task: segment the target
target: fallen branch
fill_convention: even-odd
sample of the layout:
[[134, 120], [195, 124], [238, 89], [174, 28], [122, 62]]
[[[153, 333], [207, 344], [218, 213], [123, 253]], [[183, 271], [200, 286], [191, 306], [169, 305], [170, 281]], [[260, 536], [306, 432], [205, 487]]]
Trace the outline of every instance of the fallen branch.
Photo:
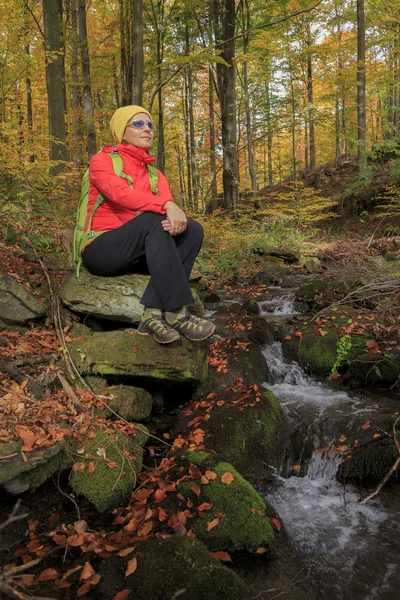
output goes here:
[[78, 413], [81, 413], [85, 411], [85, 410], [74, 392], [72, 388], [63, 376], [58, 370], [57, 372], [57, 376], [61, 383], [64, 390], [71, 400]]
[[1, 531], [6, 527], [17, 521], [19, 521], [24, 519], [28, 517], [28, 513], [20, 514], [22, 515], [17, 515], [17, 513], [20, 507], [21, 503], [21, 499], [19, 499], [16, 503], [11, 513], [7, 519], [1, 524], [0, 525], [0, 531]]
[[397, 438], [396, 431], [396, 427], [400, 419], [400, 414], [396, 419], [393, 425], [393, 435], [395, 444], [399, 455], [397, 459], [391, 468], [373, 492], [372, 492], [367, 496], [359, 500], [359, 504], [364, 504], [368, 501], [374, 497], [380, 492], [387, 482], [391, 477], [397, 470], [400, 465], [400, 443]]
[[15, 381], [19, 384], [27, 380], [27, 388], [29, 392], [36, 400], [40, 400], [43, 396], [43, 392], [41, 386], [34, 380], [29, 376], [25, 374], [20, 371], [13, 365], [2, 358], [0, 358], [0, 371], [9, 375]]

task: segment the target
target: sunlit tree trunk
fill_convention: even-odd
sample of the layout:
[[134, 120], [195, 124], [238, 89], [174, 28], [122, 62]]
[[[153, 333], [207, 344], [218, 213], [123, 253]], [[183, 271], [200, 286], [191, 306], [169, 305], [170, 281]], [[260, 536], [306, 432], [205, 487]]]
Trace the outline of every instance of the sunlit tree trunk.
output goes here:
[[132, 0], [133, 4], [133, 56], [134, 60], [133, 71], [133, 81], [132, 100], [133, 104], [142, 106], [143, 98], [143, 87], [144, 65], [143, 36], [143, 13], [142, 0]]
[[190, 139], [189, 124], [188, 92], [187, 85], [187, 80], [185, 75], [184, 88], [184, 100], [183, 104], [184, 118], [185, 142], [186, 151], [187, 179], [186, 177], [187, 185], [187, 194], [186, 194], [188, 209], [193, 210], [192, 180], [191, 171]]
[[78, 71], [78, 11], [77, 0], [71, 0], [70, 10], [71, 18], [70, 49], [71, 94], [71, 116], [72, 144], [71, 153], [73, 162], [75, 167], [79, 166], [81, 162], [81, 148], [82, 136], [81, 101], [80, 85]]
[[307, 57], [307, 88], [308, 110], [309, 134], [309, 166], [311, 171], [315, 169], [316, 162], [315, 153], [315, 133], [314, 114], [313, 91], [313, 78], [312, 63], [311, 40], [311, 29], [309, 20], [306, 21], [307, 35], [306, 43], [308, 48]]
[[[60, 30], [58, 8], [57, 0], [43, 0], [45, 58], [46, 62], [46, 83], [48, 102], [49, 134], [50, 136], [50, 159], [56, 161], [63, 161], [67, 160], [67, 156], [65, 124], [64, 83], [63, 79], [62, 58], [62, 54], [60, 51]], [[52, 167], [51, 172], [55, 174], [62, 170], [63, 164]]]
[[216, 168], [215, 136], [215, 126], [214, 103], [214, 80], [212, 67], [210, 64], [209, 69], [209, 125], [210, 147], [209, 161], [210, 167], [210, 176], [211, 180], [210, 184], [211, 200], [212, 209], [215, 210], [217, 207], [217, 191]]
[[[246, 129], [248, 163], [251, 182], [251, 188], [252, 196], [255, 197], [257, 192], [257, 186], [256, 175], [254, 165], [254, 160], [252, 136], [251, 123], [250, 103], [248, 77], [248, 65], [247, 61], [243, 61], [243, 83], [245, 99]], [[244, 31], [250, 31], [250, 13], [248, 0], [244, 0], [242, 4], [242, 11], [243, 27]], [[248, 50], [248, 43], [249, 37], [247, 33], [243, 37], [243, 53], [246, 54]]]
[[83, 100], [85, 119], [85, 124], [88, 156], [89, 160], [96, 152], [96, 135], [94, 121], [94, 116], [91, 85], [90, 74], [90, 67], [88, 43], [86, 19], [86, 11], [85, 0], [79, 0], [78, 7], [78, 15], [79, 37], [83, 88]]
[[267, 154], [268, 158], [268, 184], [271, 185], [273, 184], [273, 172], [272, 149], [272, 142], [273, 144], [272, 135], [271, 110], [271, 102], [270, 83], [271, 82], [267, 81], [266, 89], [266, 93], [267, 127], [267, 146], [268, 150]]
[[120, 75], [121, 97], [121, 102], [123, 106], [132, 104], [133, 70], [132, 32], [131, 30], [132, 18], [132, 6], [130, 0], [119, 0], [119, 14], [120, 36]]
[[[27, 125], [29, 134], [31, 134], [33, 129], [33, 121], [32, 98], [32, 94], [31, 79], [28, 70], [28, 75], [25, 80], [26, 90], [27, 119]], [[25, 51], [28, 57], [30, 56], [30, 47], [28, 43], [25, 47]], [[30, 162], [34, 162], [35, 158], [34, 154], [31, 154], [29, 160]]]
[[[195, 141], [194, 122], [193, 105], [194, 101], [193, 92], [193, 81], [191, 64], [189, 63], [186, 68], [187, 82], [187, 107], [189, 122], [189, 158], [191, 177], [193, 207], [196, 211], [198, 208], [198, 193], [197, 176], [195, 152]], [[185, 30], [185, 34], [186, 56], [190, 56], [189, 28], [186, 24]]]
[[365, 19], [364, 0], [357, 0], [357, 114], [358, 136], [358, 157], [359, 173], [361, 177], [366, 173], [367, 167], [366, 127], [366, 85], [365, 62]]

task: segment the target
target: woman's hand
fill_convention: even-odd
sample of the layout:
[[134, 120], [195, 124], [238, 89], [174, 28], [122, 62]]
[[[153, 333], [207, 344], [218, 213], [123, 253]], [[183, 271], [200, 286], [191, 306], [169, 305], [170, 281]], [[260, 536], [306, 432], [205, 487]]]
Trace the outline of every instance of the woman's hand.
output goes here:
[[187, 218], [183, 210], [178, 207], [174, 202], [168, 200], [163, 207], [166, 211], [167, 215], [167, 219], [162, 221], [162, 226], [165, 231], [169, 232], [171, 236], [175, 236], [180, 234], [186, 230], [187, 224]]

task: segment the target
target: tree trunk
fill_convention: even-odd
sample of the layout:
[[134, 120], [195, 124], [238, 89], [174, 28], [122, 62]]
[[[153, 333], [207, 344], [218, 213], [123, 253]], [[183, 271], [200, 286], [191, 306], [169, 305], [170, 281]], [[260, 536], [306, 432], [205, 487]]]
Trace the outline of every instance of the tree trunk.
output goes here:
[[[251, 118], [250, 109], [250, 104], [248, 80], [248, 66], [247, 61], [243, 61], [243, 83], [245, 99], [246, 128], [247, 148], [249, 170], [251, 182], [251, 188], [252, 196], [255, 197], [257, 193], [257, 186], [256, 175], [254, 165], [254, 157], [252, 143]], [[248, 32], [250, 28], [250, 13], [248, 0], [244, 0], [242, 5], [243, 17], [243, 29]], [[243, 53], [247, 54], [249, 36], [246, 33], [243, 37]], [[245, 9], [247, 13], [243, 13]]]
[[367, 168], [366, 128], [366, 85], [365, 62], [365, 19], [364, 0], [357, 0], [357, 114], [358, 136], [358, 154], [359, 176], [365, 175]]
[[216, 166], [215, 139], [215, 126], [214, 103], [214, 81], [212, 65], [209, 65], [209, 125], [210, 147], [210, 175], [211, 179], [210, 186], [212, 211], [217, 208], [217, 193]]
[[270, 84], [268, 80], [266, 90], [267, 95], [266, 99], [267, 103], [267, 132], [268, 164], [268, 184], [273, 186], [273, 172], [272, 149], [272, 135], [271, 112], [271, 105]]
[[[221, 57], [224, 63], [217, 63], [216, 67], [221, 113], [223, 156], [223, 181], [224, 195], [223, 206], [230, 212], [234, 210], [238, 202], [239, 194], [238, 186], [239, 172], [236, 145], [236, 104], [234, 59], [235, 55], [235, 44], [233, 38], [235, 34], [235, 0], [213, 0], [215, 38], [218, 45], [221, 41], [228, 40], [223, 43]], [[217, 48], [221, 48], [220, 44]]]
[[[194, 116], [193, 111], [193, 89], [192, 68], [190, 63], [186, 67], [187, 75], [187, 106], [189, 121], [189, 158], [191, 177], [192, 197], [194, 210], [198, 210], [198, 195], [197, 174], [196, 170], [195, 147]], [[185, 36], [186, 56], [190, 57], [189, 28], [186, 24], [185, 31]]]
[[[26, 93], [27, 115], [27, 125], [29, 134], [31, 134], [33, 129], [33, 121], [32, 98], [32, 91], [30, 75], [28, 70], [28, 75], [25, 80], [26, 86]], [[30, 47], [28, 43], [25, 47], [25, 51], [28, 57], [30, 56]], [[31, 154], [29, 160], [32, 164], [35, 160], [34, 154]]]
[[143, 97], [144, 56], [143, 47], [143, 13], [142, 0], [133, 0], [133, 56], [134, 60], [133, 71], [133, 79], [132, 102], [136, 105], [142, 105]]
[[[59, 161], [67, 161], [67, 155], [65, 125], [64, 85], [62, 66], [62, 56], [60, 50], [60, 30], [57, 0], [43, 0], [45, 61], [46, 59], [46, 84], [48, 100], [49, 133], [50, 137], [50, 160]], [[62, 170], [63, 166], [61, 163], [51, 168], [51, 173], [56, 174]]]
[[123, 106], [132, 104], [132, 93], [133, 61], [132, 46], [131, 31], [132, 13], [130, 0], [119, 0], [120, 47], [120, 74], [121, 96], [121, 102]]
[[313, 93], [312, 59], [311, 46], [311, 29], [309, 20], [307, 20], [307, 37], [306, 42], [308, 50], [307, 55], [307, 87], [308, 109], [309, 133], [309, 162], [310, 170], [313, 171], [316, 165], [315, 154], [315, 135], [314, 116]]
[[95, 129], [91, 84], [90, 77], [90, 65], [88, 43], [86, 19], [86, 13], [85, 0], [79, 0], [78, 7], [78, 19], [81, 62], [83, 89], [83, 101], [84, 107], [87, 142], [88, 160], [97, 152], [96, 143], [96, 134]]
[[71, 153], [74, 166], [77, 167], [81, 164], [81, 153], [82, 131], [81, 106], [82, 106], [80, 89], [80, 85], [78, 73], [78, 11], [77, 0], [71, 0], [71, 32], [70, 36], [71, 42], [70, 54], [71, 86], [71, 116], [72, 144]]
[[188, 93], [186, 76], [185, 75], [184, 88], [184, 100], [183, 104], [184, 120], [185, 138], [186, 154], [187, 176], [187, 205], [190, 210], [193, 210], [192, 182], [191, 173], [190, 150], [190, 139], [188, 121]]

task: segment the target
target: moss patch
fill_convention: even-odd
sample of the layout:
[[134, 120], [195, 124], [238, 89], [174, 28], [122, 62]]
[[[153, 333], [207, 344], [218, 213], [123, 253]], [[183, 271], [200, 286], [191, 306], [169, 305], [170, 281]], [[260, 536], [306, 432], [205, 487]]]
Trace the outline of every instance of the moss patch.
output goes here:
[[361, 354], [354, 359], [351, 364], [349, 370], [353, 377], [367, 385], [382, 384], [382, 383], [391, 384], [397, 381], [400, 376], [400, 364], [386, 357], [381, 355]]
[[23, 473], [19, 478], [22, 483], [28, 485], [31, 490], [33, 491], [43, 484], [46, 481], [51, 478], [54, 474], [71, 468], [73, 464], [73, 460], [64, 452], [60, 452], [59, 454], [50, 458], [47, 462], [40, 465], [28, 472]]
[[[135, 544], [135, 551], [125, 560], [118, 557], [111, 557], [105, 560], [100, 570], [102, 577], [99, 589], [102, 598], [112, 598], [116, 592], [128, 588], [132, 589], [132, 595], [135, 600], [164, 600], [178, 597], [184, 600], [244, 600], [250, 597], [248, 589], [237, 574], [212, 557], [204, 545], [197, 540], [184, 537], [175, 537], [170, 539], [160, 540], [148, 540]], [[125, 579], [126, 560], [137, 557], [137, 568], [133, 575]], [[112, 592], [107, 587], [107, 582], [111, 579], [114, 584]]]
[[[84, 442], [85, 452], [80, 462], [85, 464], [85, 471], [71, 471], [70, 482], [72, 487], [78, 494], [82, 494], [96, 507], [99, 512], [111, 511], [118, 506], [129, 497], [134, 487], [137, 474], [141, 471], [142, 461], [142, 448], [148, 436], [145, 432], [138, 429], [134, 438], [120, 434], [118, 439], [102, 431], [98, 431], [95, 437]], [[95, 471], [89, 475], [87, 471], [90, 463], [95, 463]], [[125, 449], [135, 458], [125, 457]]]
[[[194, 518], [192, 524], [192, 528], [197, 537], [205, 543], [210, 550], [224, 549], [229, 550], [239, 550], [243, 549], [253, 552], [259, 547], [274, 544], [276, 535], [271, 521], [256, 512], [258, 511], [269, 517], [276, 517], [276, 513], [261, 497], [256, 491], [229, 463], [220, 462], [210, 469], [218, 475], [206, 485], [196, 482], [202, 491], [199, 497], [190, 489], [194, 482], [184, 482], [179, 485], [179, 490], [193, 501], [196, 506], [204, 502], [212, 504], [212, 508], [204, 512], [204, 518]], [[233, 476], [233, 481], [228, 485], [221, 482], [221, 477], [230, 472]], [[216, 517], [220, 518], [218, 524], [207, 532], [207, 523], [213, 521]]]

